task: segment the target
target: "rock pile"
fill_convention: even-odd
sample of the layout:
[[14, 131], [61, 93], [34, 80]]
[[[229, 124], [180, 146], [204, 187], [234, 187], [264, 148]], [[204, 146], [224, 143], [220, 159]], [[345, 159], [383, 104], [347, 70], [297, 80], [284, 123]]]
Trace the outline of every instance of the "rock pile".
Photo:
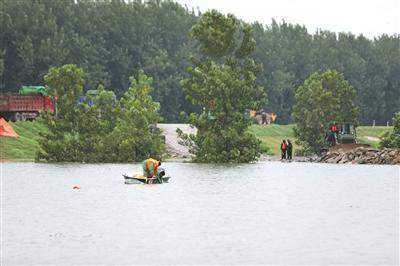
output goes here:
[[319, 160], [319, 162], [332, 163], [340, 163], [373, 164], [400, 164], [400, 149], [390, 149], [386, 148], [382, 150], [378, 150], [373, 148], [365, 147], [360, 147], [347, 151], [340, 150], [331, 151], [322, 156]]

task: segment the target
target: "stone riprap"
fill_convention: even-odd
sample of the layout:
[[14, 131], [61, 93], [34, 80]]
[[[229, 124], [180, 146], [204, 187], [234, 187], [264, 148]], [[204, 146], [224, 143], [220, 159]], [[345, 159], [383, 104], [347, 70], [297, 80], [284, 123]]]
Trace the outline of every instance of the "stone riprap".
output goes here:
[[387, 148], [380, 150], [368, 147], [360, 147], [347, 151], [341, 150], [330, 151], [320, 157], [319, 162], [329, 163], [356, 164], [400, 164], [400, 149], [391, 149]]

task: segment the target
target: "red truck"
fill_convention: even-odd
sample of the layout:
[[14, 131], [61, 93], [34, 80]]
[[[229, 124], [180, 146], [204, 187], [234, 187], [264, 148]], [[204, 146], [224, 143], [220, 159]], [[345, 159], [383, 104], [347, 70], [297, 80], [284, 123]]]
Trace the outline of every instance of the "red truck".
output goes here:
[[0, 116], [5, 118], [6, 120], [19, 121], [32, 120], [36, 118], [41, 110], [49, 111], [54, 112], [55, 110], [53, 100], [48, 96], [40, 94], [26, 94], [6, 92], [7, 93], [0, 93]]

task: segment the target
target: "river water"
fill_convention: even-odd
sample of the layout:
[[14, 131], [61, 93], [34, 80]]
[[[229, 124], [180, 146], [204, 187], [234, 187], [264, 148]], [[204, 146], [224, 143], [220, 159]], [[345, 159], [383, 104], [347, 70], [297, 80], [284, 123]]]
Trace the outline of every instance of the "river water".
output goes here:
[[[61, 164], [1, 163], [1, 238], [2, 264], [53, 264], [223, 264], [399, 264], [399, 182], [400, 168], [396, 166], [340, 165], [297, 163], [264, 162], [242, 165], [208, 165], [173, 162], [167, 162], [162, 165], [171, 177], [171, 183], [159, 185], [124, 184], [121, 174], [140, 170], [140, 164]], [[82, 189], [72, 189], [78, 185]]]

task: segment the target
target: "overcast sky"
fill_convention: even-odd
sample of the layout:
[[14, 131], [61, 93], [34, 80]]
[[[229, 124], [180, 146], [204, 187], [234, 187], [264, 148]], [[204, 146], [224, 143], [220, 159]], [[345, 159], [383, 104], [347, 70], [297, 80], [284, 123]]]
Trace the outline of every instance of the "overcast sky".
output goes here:
[[337, 32], [351, 32], [357, 35], [362, 34], [367, 37], [371, 38], [385, 33], [390, 34], [400, 34], [400, 0], [175, 0], [183, 5], [187, 5], [188, 8], [198, 8], [203, 12], [209, 9], [215, 9], [223, 13], [232, 13], [242, 20], [249, 22], [259, 21], [263, 24], [270, 24], [273, 17], [278, 23], [284, 19], [287, 22], [305, 25], [310, 33], [314, 33], [318, 29], [322, 29]]

